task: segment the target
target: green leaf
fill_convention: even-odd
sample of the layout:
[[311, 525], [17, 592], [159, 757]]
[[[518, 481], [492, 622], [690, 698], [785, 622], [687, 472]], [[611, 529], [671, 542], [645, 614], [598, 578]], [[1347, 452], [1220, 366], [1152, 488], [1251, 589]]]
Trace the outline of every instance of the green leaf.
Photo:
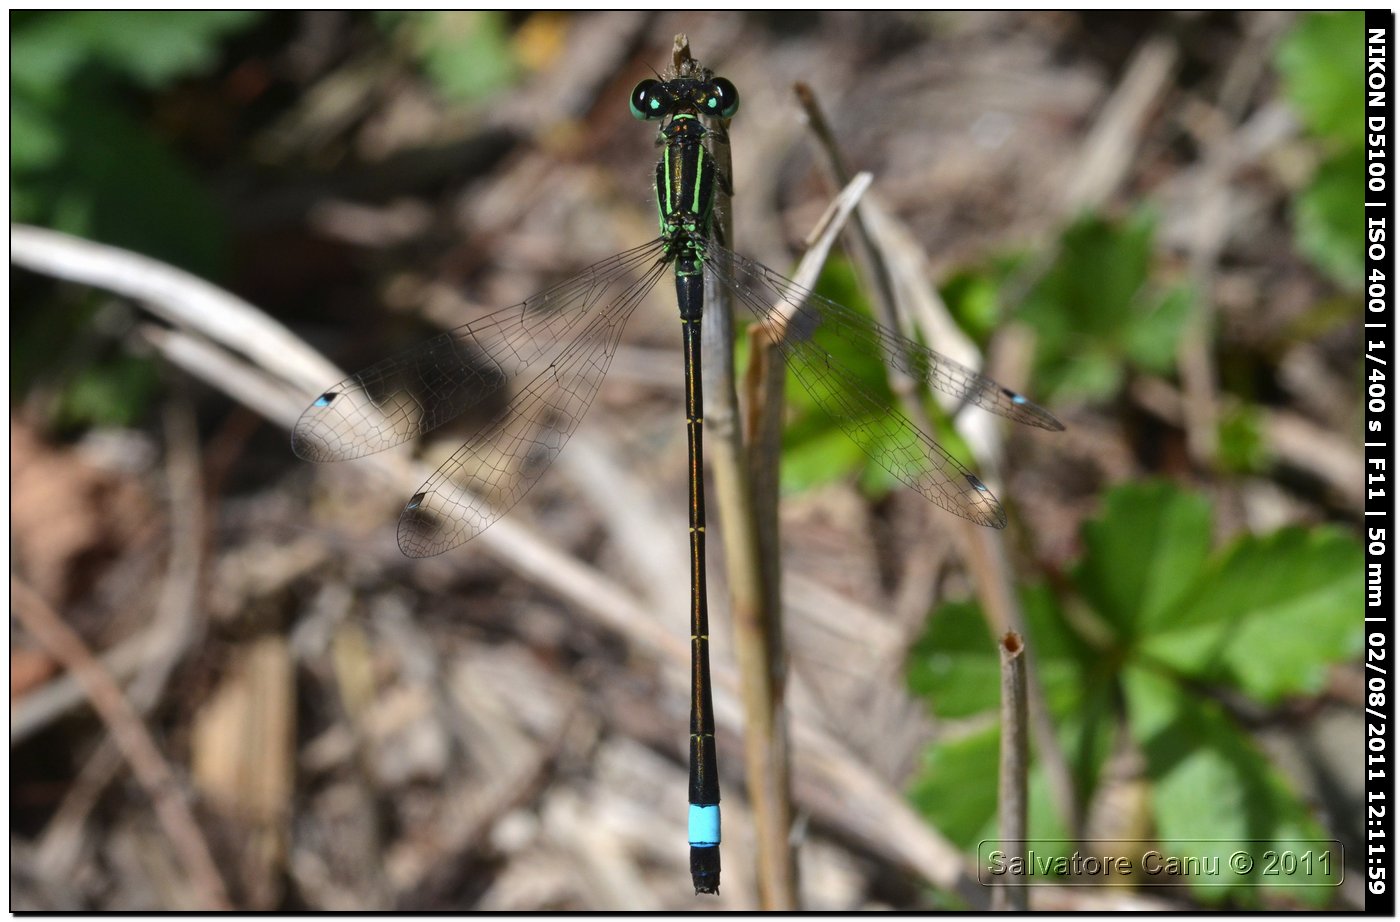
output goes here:
[[248, 11], [91, 11], [51, 12], [29, 18], [13, 31], [11, 68], [17, 83], [37, 88], [53, 87], [71, 80], [84, 65], [99, 64], [148, 88], [159, 88], [180, 77], [208, 69], [218, 61], [219, 43], [230, 33], [246, 27], [262, 14]]
[[1280, 44], [1276, 59], [1285, 94], [1313, 133], [1334, 139], [1343, 144], [1361, 146], [1364, 99], [1360, 62], [1364, 60], [1364, 15], [1360, 12], [1323, 12], [1304, 15]]
[[21, 174], [45, 169], [53, 166], [63, 152], [64, 139], [42, 104], [22, 88], [16, 87], [12, 94], [11, 113], [11, 155], [12, 189], [15, 172]]
[[1070, 358], [1058, 361], [1037, 373], [1038, 378], [1047, 381], [1051, 393], [1070, 394], [1089, 399], [1108, 399], [1120, 389], [1126, 376], [1121, 357], [1116, 354], [1112, 354], [1095, 344], [1086, 343]]
[[1363, 273], [1363, 249], [1358, 242], [1364, 223], [1364, 155], [1361, 147], [1356, 145], [1324, 161], [1308, 186], [1293, 203], [1293, 222], [1299, 250], [1340, 285], [1353, 289], [1361, 288]]
[[1056, 260], [1022, 302], [1017, 316], [1038, 331], [1037, 378], [1050, 384], [1049, 391], [1101, 398], [1109, 396], [1121, 386], [1127, 361], [1158, 373], [1172, 367], [1177, 340], [1190, 308], [1190, 297], [1180, 289], [1161, 294], [1150, 281], [1155, 219], [1146, 209], [1125, 222], [1110, 221], [1090, 214], [1080, 218], [1062, 235]]
[[944, 718], [964, 717], [996, 709], [999, 696], [999, 655], [977, 604], [969, 601], [948, 603], [941, 606], [930, 619], [926, 631], [910, 651], [908, 674], [911, 689], [926, 700], [934, 714]]
[[439, 11], [413, 14], [407, 17], [412, 43], [425, 72], [440, 92], [449, 99], [469, 101], [484, 97], [513, 84], [517, 75], [518, 67], [510, 42], [506, 19], [503, 13], [478, 11]]
[[[927, 701], [933, 713], [945, 719], [970, 716], [998, 709], [1000, 658], [998, 639], [992, 637], [979, 605], [975, 601], [944, 603], [930, 619], [926, 631], [911, 649], [908, 668], [910, 688]], [[1065, 624], [1064, 615], [1052, 593], [1046, 587], [1029, 587], [1023, 591], [1020, 600], [1027, 627], [1027, 643], [1034, 655], [1041, 684], [1051, 710], [1060, 712], [1082, 707], [1086, 692], [1086, 676], [1098, 659], [1095, 653], [1082, 643]]]
[[1193, 293], [1183, 285], [1166, 292], [1153, 309], [1132, 314], [1127, 323], [1125, 333], [1125, 354], [1140, 368], [1158, 374], [1170, 374], [1175, 368], [1180, 337], [1193, 306]]
[[[1119, 729], [1125, 715], [1151, 785], [1152, 822], [1164, 852], [1181, 843], [1190, 855], [1219, 858], [1225, 874], [1192, 881], [1201, 900], [1248, 902], [1273, 883], [1258, 870], [1244, 880], [1229, 872], [1226, 860], [1235, 847], [1260, 856], [1266, 849], [1315, 850], [1323, 833], [1298, 797], [1226, 711], [1200, 688], [1226, 684], [1263, 703], [1318, 690], [1334, 664], [1355, 658], [1361, 648], [1362, 554], [1355, 537], [1339, 530], [1290, 528], [1265, 536], [1244, 535], [1224, 553], [1212, 553], [1210, 506], [1204, 499], [1162, 482], [1121, 486], [1108, 493], [1102, 515], [1084, 527], [1084, 556], [1072, 570], [1072, 582], [1092, 610], [1040, 587], [1022, 592], [1021, 604], [1027, 623], [1027, 644], [1080, 798], [1093, 803], [1107, 759], [1120, 748]], [[944, 723], [956, 718], [975, 729], [932, 745], [911, 794], [922, 811], [964, 848], [994, 836], [997, 758], [995, 721], [1000, 686], [997, 647], [975, 602], [941, 605], [910, 656], [910, 684]], [[1041, 840], [1065, 837], [1039, 760], [1031, 766], [1031, 837]], [[1324, 906], [1336, 890], [1321, 886], [1280, 888], [1280, 898]], [[1055, 843], [1042, 840], [1038, 852], [1053, 855]]]
[[1194, 585], [1191, 596], [1144, 642], [1143, 653], [1201, 681], [1228, 681], [1258, 701], [1272, 704], [1287, 695], [1315, 693], [1324, 686], [1332, 665], [1360, 654], [1364, 627], [1355, 614], [1363, 608], [1363, 554], [1355, 538], [1333, 529], [1288, 528], [1265, 537], [1245, 536]]
[[[790, 365], [785, 382], [786, 402], [793, 417], [785, 427], [781, 473], [784, 490], [797, 491], [859, 474], [862, 487], [872, 492], [886, 492], [899, 486], [899, 479], [871, 459], [828, 413], [823, 410]], [[901, 416], [888, 383], [887, 373], [880, 356], [858, 346], [835, 325], [818, 326], [811, 334], [813, 342], [849, 372], [851, 380], [826, 379], [822, 387], [849, 395], [857, 385], [875, 400], [852, 401], [851, 405], [869, 409], [866, 416], [847, 419], [847, 425], [862, 428], [873, 445], [891, 445], [899, 443]], [[821, 295], [861, 311], [868, 308], [853, 269], [847, 261], [832, 258], [825, 266], [816, 286]], [[950, 432], [940, 437], [942, 446], [966, 463], [968, 458], [960, 441]], [[874, 321], [866, 315], [865, 322], [873, 326]]]
[[983, 272], [962, 272], [948, 279], [940, 288], [940, 294], [950, 313], [961, 327], [981, 341], [990, 336], [1002, 319], [999, 291], [1000, 282]]
[[56, 423], [62, 429], [74, 430], [94, 425], [129, 427], [140, 421], [159, 388], [159, 376], [155, 363], [149, 359], [122, 354], [105, 361], [81, 367], [67, 384], [61, 396]]
[[12, 207], [13, 220], [40, 224], [163, 259], [208, 277], [220, 273], [227, 250], [225, 216], [183, 163], [147, 131], [116, 108], [79, 93], [45, 114], [55, 136], [62, 139], [62, 153], [50, 164], [12, 173], [12, 184], [23, 196]]
[[[997, 783], [1000, 754], [1000, 726], [995, 724], [942, 740], [927, 749], [918, 774], [908, 793], [912, 803], [935, 827], [963, 849], [971, 849], [982, 841], [997, 838]], [[1048, 774], [1033, 752], [1027, 781], [1028, 823], [1030, 837], [1048, 842], [1039, 847], [1046, 854], [1068, 854], [1074, 846], [1063, 818], [1059, 815]], [[1085, 732], [1091, 725], [1075, 716], [1066, 716], [1058, 729], [1062, 747], [1076, 760], [1076, 772], [1082, 776], [1083, 761], [1091, 763], [1096, 771], [1112, 751], [1109, 734], [1096, 741]]]
[[1083, 526], [1085, 557], [1074, 573], [1075, 585], [1126, 641], [1151, 630], [1192, 587], [1211, 549], [1211, 521], [1209, 504], [1201, 497], [1183, 493], [1168, 483], [1131, 484], [1114, 489], [1105, 497], [1103, 515]]
[[1259, 471], [1266, 465], [1265, 444], [1258, 410], [1251, 404], [1242, 404], [1224, 412], [1219, 425], [1220, 462], [1228, 470], [1245, 473]]
[[[1166, 845], [1186, 841], [1214, 846], [1223, 866], [1230, 851], [1241, 849], [1257, 855], [1272, 844], [1294, 847], [1298, 840], [1323, 838], [1323, 833], [1306, 808], [1262, 754], [1215, 703], [1195, 695], [1163, 677], [1135, 666], [1124, 671], [1123, 680], [1130, 732], [1145, 758], [1147, 773], [1153, 780], [1152, 805], [1159, 840]], [[1193, 882], [1193, 891], [1202, 899], [1213, 900], [1257, 892], [1254, 888], [1240, 889], [1234, 881], [1202, 877]], [[1332, 896], [1328, 888], [1287, 888], [1289, 896], [1324, 902]], [[1270, 886], [1261, 866], [1256, 867], [1253, 882], [1257, 888]]]
[[784, 436], [780, 469], [781, 486], [784, 492], [799, 493], [831, 482], [848, 478], [852, 472], [861, 470], [867, 465], [868, 459], [859, 446], [831, 423], [827, 421], [801, 427], [798, 431], [790, 431]]
[[985, 836], [996, 809], [999, 739], [998, 729], [995, 725], [978, 732], [929, 747], [915, 783], [911, 787], [909, 797], [921, 814], [930, 819], [940, 831], [962, 847], [967, 848]]
[[1285, 92], [1313, 134], [1327, 140], [1331, 153], [1306, 188], [1292, 203], [1292, 219], [1299, 250], [1340, 285], [1354, 290], [1362, 286], [1363, 254], [1355, 242], [1363, 224], [1364, 201], [1363, 184], [1365, 167], [1362, 130], [1365, 99], [1357, 63], [1364, 58], [1364, 15], [1360, 12], [1305, 14], [1280, 45], [1276, 60]]
[[209, 276], [220, 271], [226, 252], [223, 222], [210, 197], [185, 166], [146, 127], [127, 115], [127, 100], [119, 94], [133, 82], [154, 89], [217, 64], [220, 40], [263, 14], [243, 12], [69, 11], [33, 13], [15, 18], [11, 40], [14, 83], [11, 161], [12, 220], [40, 224], [145, 253]]
[[1019, 315], [1046, 335], [1072, 335], [1094, 339], [1117, 338], [1147, 278], [1153, 234], [1153, 219], [1144, 211], [1123, 227], [1090, 214], [1080, 218], [1064, 233], [1057, 262], [1027, 297]]

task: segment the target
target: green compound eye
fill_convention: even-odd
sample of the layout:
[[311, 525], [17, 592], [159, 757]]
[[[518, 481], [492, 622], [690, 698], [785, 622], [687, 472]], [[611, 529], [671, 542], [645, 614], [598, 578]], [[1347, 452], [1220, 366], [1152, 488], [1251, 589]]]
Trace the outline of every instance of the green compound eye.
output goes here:
[[639, 120], [650, 120], [664, 117], [670, 110], [673, 102], [669, 93], [659, 81], [652, 79], [641, 81], [633, 90], [629, 101], [631, 114]]
[[739, 95], [737, 90], [731, 82], [724, 78], [715, 78], [709, 85], [709, 94], [706, 104], [707, 111], [726, 119], [733, 118], [739, 106]]

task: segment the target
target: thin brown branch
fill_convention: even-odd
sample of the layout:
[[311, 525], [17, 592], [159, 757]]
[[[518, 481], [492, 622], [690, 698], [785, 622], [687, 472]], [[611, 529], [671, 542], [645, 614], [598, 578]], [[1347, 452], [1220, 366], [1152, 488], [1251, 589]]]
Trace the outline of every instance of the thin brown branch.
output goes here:
[[[745, 444], [748, 461], [747, 478], [751, 485], [755, 527], [763, 560], [759, 580], [764, 596], [761, 617], [741, 618], [736, 608], [735, 643], [746, 707], [746, 751], [751, 797], [760, 826], [760, 892], [768, 908], [793, 908], [796, 904], [796, 869], [789, 830], [792, 824], [786, 697], [786, 655], [782, 641], [779, 546], [777, 518], [779, 458], [783, 420], [785, 365], [776, 347], [786, 330], [766, 326], [750, 327], [750, 362], [745, 374]], [[793, 277], [802, 287], [813, 288], [833, 244], [871, 182], [869, 174], [861, 174], [837, 197], [815, 227], [809, 246]]]
[[[1020, 634], [1009, 632], [1002, 637], [999, 646], [1001, 668], [999, 793], [998, 800], [999, 832], [1002, 851], [1013, 856], [1023, 855], [1028, 826], [1027, 790], [1029, 770], [1027, 712], [1027, 685], [1025, 649]], [[1005, 881], [993, 891], [992, 906], [993, 910], [1025, 912], [1028, 908], [1028, 888]]]
[[77, 677], [153, 805], [160, 824], [189, 877], [201, 909], [224, 910], [232, 908], [228, 892], [199, 826], [181, 795], [180, 784], [129, 701], [80, 638], [42, 598], [19, 579], [11, 577], [12, 613], [35, 639]]
[[[173, 670], [184, 654], [192, 648], [201, 622], [197, 599], [204, 543], [203, 493], [201, 483], [198, 437], [191, 406], [176, 394], [164, 413], [167, 439], [166, 468], [171, 526], [170, 554], [161, 591], [150, 626], [139, 637], [139, 658], [132, 668], [135, 678], [126, 690], [132, 704], [142, 714], [147, 714], [157, 704]], [[107, 740], [89, 758], [45, 830], [36, 852], [36, 862], [49, 876], [61, 879], [70, 874], [80, 857], [86, 818], [121, 766], [121, 753], [112, 740]]]
[[[849, 228], [853, 244], [853, 254], [860, 274], [874, 294], [874, 302], [879, 322], [891, 330], [903, 330], [890, 272], [882, 252], [875, 244], [860, 208], [851, 220]], [[827, 166], [839, 188], [851, 183], [851, 174], [814, 92], [806, 83], [794, 84], [794, 92], [802, 106], [810, 127], [826, 157]], [[891, 386], [907, 412], [917, 407], [917, 389], [913, 380], [907, 375], [888, 369], [887, 374]], [[910, 414], [911, 420], [920, 421], [923, 415], [920, 411]]]
[[[967, 535], [968, 563], [990, 626], [996, 634], [1014, 631], [1026, 637], [1027, 627], [1009, 575], [1005, 546], [996, 534], [987, 529], [974, 529]], [[1029, 717], [1037, 748], [1037, 754], [1046, 771], [1056, 804], [1074, 837], [1080, 836], [1083, 822], [1083, 807], [1076, 793], [1068, 759], [1060, 746], [1052, 716], [1049, 712], [1045, 695], [1039, 691], [1028, 698]], [[1027, 656], [1024, 667], [1029, 688], [1042, 689], [1034, 658]]]

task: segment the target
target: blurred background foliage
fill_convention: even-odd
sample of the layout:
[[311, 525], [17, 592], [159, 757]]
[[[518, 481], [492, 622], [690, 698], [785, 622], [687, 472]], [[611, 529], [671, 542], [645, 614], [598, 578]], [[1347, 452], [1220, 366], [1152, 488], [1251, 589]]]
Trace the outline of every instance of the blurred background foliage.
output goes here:
[[1364, 99], [1354, 91], [1354, 79], [1346, 63], [1363, 54], [1363, 35], [1357, 15], [1312, 15], [1303, 17], [1281, 44], [1276, 59], [1285, 95], [1318, 145], [1320, 160], [1307, 186], [1292, 204], [1292, 217], [1299, 248], [1342, 286], [1359, 290], [1362, 280], [1362, 252], [1354, 245], [1356, 228], [1363, 225], [1363, 198], [1358, 181], [1364, 177], [1363, 148], [1364, 134], [1354, 126], [1363, 124]]
[[206, 275], [219, 275], [229, 260], [229, 229], [213, 194], [152, 120], [152, 96], [186, 78], [214, 71], [222, 59], [224, 38], [250, 26], [260, 14], [244, 12], [191, 12], [173, 16], [165, 12], [34, 12], [18, 14], [12, 21], [11, 195], [12, 220], [42, 225], [143, 252]]
[[[695, 46], [702, 61], [768, 68], [734, 126], [740, 247], [777, 267], [828, 195], [782, 96], [793, 79], [814, 79], [810, 48], [859, 32], [868, 84], [839, 102], [838, 135], [893, 209], [929, 247], [941, 298], [966, 335], [984, 349], [1007, 324], [1028, 330], [1034, 345], [1020, 388], [1060, 415], [1071, 429], [1062, 443], [1016, 435], [1006, 488], [1031, 653], [1084, 812], [1129, 788], [1126, 832], [1141, 837], [1283, 841], [1335, 836], [1354, 789], [1317, 793], [1258, 734], [1340, 706], [1355, 727], [1362, 625], [1359, 495], [1332, 472], [1358, 458], [1362, 247], [1362, 14], [1135, 16], [1036, 14], [1005, 18], [875, 18], [861, 26], [813, 13], [721, 18], [733, 47]], [[163, 259], [240, 292], [353, 366], [456, 319], [432, 306], [439, 287], [470, 290], [473, 303], [509, 304], [563, 272], [642, 241], [649, 232], [650, 137], [627, 120], [622, 93], [664, 61], [683, 16], [610, 28], [594, 17], [558, 14], [409, 12], [308, 16], [263, 12], [28, 11], [11, 15], [11, 217]], [[941, 144], [970, 144], [940, 121], [931, 143], [900, 102], [925, 115], [955, 101], [885, 62], [900, 62], [919, 75], [947, 44], [983, 29], [988, 50], [1008, 34], [1027, 41], [1102, 78], [1101, 103], [1141, 40], [1172, 35], [1181, 59], [1145, 133], [1143, 162], [1109, 203], [1057, 216], [1034, 204], [1035, 157], [987, 159], [1018, 176], [949, 204], [969, 184], [937, 172]], [[130, 341], [135, 314], [108, 296], [12, 272], [11, 401], [29, 425], [61, 445], [106, 429], [148, 430], [171, 385], [163, 364]], [[963, 849], [995, 834], [997, 653], [982, 606], [954, 591], [921, 618], [907, 657], [907, 683], [939, 728], [905, 783], [921, 812]], [[878, 521], [898, 503], [895, 486], [813, 408], [794, 382], [782, 477], [794, 497], [856, 482]], [[1195, 272], [1179, 177], [1194, 182], [1211, 143], [1236, 130], [1237, 159], [1226, 185], [1240, 197], [1215, 274]], [[1179, 405], [1183, 356], [1194, 328], [1202, 334], [1219, 390], [1208, 457], [1189, 449]], [[1346, 905], [1338, 891], [1200, 887], [1192, 895], [1207, 905]], [[1229, 86], [1231, 56], [1243, 46], [1267, 51], [1236, 124], [1206, 103]], [[1045, 838], [1076, 836], [1037, 763], [1031, 832]], [[275, 434], [225, 489], [267, 478], [300, 478]], [[863, 308], [863, 282], [840, 256], [823, 275], [823, 294]], [[1087, 105], [1077, 121], [1055, 112], [1050, 135], [1083, 135], [1097, 110]], [[890, 397], [882, 368], [854, 363], [862, 379]], [[1244, 149], [1254, 125], [1278, 132], [1258, 150]], [[606, 54], [616, 40], [610, 69], [567, 60]], [[945, 424], [939, 438], [970, 462], [964, 444]], [[966, 116], [962, 133], [996, 129]]]

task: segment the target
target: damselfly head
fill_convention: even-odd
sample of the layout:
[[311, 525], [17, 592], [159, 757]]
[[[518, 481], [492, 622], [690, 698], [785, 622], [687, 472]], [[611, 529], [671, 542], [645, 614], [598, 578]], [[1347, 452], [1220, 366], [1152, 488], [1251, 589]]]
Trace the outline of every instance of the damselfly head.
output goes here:
[[664, 81], [649, 79], [642, 81], [633, 89], [630, 99], [630, 109], [634, 117], [640, 120], [654, 120], [683, 112], [725, 119], [732, 118], [738, 110], [739, 95], [733, 84], [725, 78], [715, 78], [702, 80], [686, 77]]

